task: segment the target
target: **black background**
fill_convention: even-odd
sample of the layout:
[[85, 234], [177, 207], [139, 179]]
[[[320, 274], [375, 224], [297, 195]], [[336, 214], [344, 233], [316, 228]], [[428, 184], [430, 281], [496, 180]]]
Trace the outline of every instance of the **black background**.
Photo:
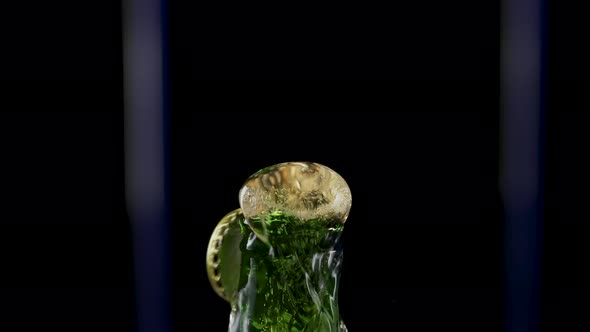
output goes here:
[[[224, 331], [230, 309], [210, 288], [204, 270], [204, 255], [209, 234], [220, 217], [238, 206], [237, 193], [245, 178], [262, 167], [287, 160], [312, 160], [332, 167], [348, 181], [355, 199], [343, 238], [345, 254], [340, 297], [342, 315], [350, 331], [501, 331], [503, 322], [503, 225], [498, 183], [500, 120], [499, 87], [500, 3], [442, 2], [432, 1], [391, 5], [372, 3], [231, 4], [178, 1], [170, 7], [173, 325], [177, 331]], [[4, 21], [2, 114], [1, 120], [3, 203], [0, 224], [0, 328], [5, 331], [132, 331], [134, 327], [134, 299], [130, 226], [124, 202], [124, 136], [121, 22], [121, 8], [118, 2], [95, 3], [25, 4], [8, 10], [12, 19]], [[543, 265], [542, 324], [543, 331], [588, 330], [588, 274], [586, 269], [588, 237], [587, 113], [588, 53], [577, 47], [583, 40], [583, 12], [569, 1], [550, 4], [549, 68], [546, 167], [546, 211]], [[243, 81], [256, 78], [365, 79], [361, 81]], [[388, 81], [366, 81], [386, 77]]]

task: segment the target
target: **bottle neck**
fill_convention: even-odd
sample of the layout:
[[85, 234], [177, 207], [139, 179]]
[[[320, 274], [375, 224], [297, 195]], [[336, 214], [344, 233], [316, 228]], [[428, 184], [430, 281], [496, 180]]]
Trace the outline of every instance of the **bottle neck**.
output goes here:
[[[259, 250], [246, 250], [242, 264], [248, 274], [242, 276], [242, 284], [235, 302], [232, 306], [232, 317], [230, 321], [230, 332], [247, 331], [310, 331], [333, 332], [339, 331], [340, 319], [338, 304], [338, 290], [342, 257], [342, 252], [334, 249], [334, 245], [324, 249], [316, 245], [298, 250], [283, 250], [279, 247], [272, 247], [264, 254]], [[291, 239], [300, 245], [303, 240], [294, 235]], [[292, 249], [293, 245], [286, 247]]]

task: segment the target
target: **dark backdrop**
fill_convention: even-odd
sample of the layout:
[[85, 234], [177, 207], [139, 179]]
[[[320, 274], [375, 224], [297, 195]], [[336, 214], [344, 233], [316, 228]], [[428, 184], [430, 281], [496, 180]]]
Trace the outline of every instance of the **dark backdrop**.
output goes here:
[[[351, 331], [499, 331], [502, 327], [503, 228], [498, 184], [499, 144], [499, 4], [437, 3], [401, 4], [388, 8], [368, 3], [362, 5], [287, 5], [259, 4], [223, 10], [224, 3], [201, 4], [178, 1], [171, 6], [171, 124], [173, 308], [175, 331], [224, 331], [230, 308], [210, 290], [204, 267], [205, 243], [219, 218], [238, 205], [237, 193], [244, 178], [262, 167], [286, 160], [312, 160], [331, 166], [349, 182], [355, 200], [343, 237], [345, 254], [340, 303], [343, 317]], [[0, 227], [0, 329], [7, 331], [133, 331], [134, 301], [130, 228], [124, 201], [124, 127], [120, 3], [11, 4], [4, 31], [1, 128], [3, 201]], [[583, 12], [570, 1], [551, 3], [550, 27], [545, 241], [543, 262], [542, 327], [544, 331], [587, 330], [589, 278], [585, 264], [588, 252], [588, 163], [586, 159], [587, 123], [588, 54], [578, 47], [583, 39]], [[389, 82], [223, 82], [198, 79], [299, 78], [378, 78], [388, 78]], [[284, 14], [270, 17], [262, 13], [270, 8]]]

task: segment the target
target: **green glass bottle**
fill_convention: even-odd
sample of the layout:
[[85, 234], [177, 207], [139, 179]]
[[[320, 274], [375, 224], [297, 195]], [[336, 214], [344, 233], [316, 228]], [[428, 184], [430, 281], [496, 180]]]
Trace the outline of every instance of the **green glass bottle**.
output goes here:
[[231, 305], [229, 332], [338, 332], [347, 331], [339, 313], [338, 300], [338, 288], [343, 255], [338, 243], [351, 206], [351, 194], [348, 186], [342, 177], [328, 167], [316, 163], [302, 162], [288, 162], [265, 168], [248, 178], [240, 191], [240, 208], [229, 213], [219, 222], [211, 237], [207, 254], [207, 271], [214, 290]]

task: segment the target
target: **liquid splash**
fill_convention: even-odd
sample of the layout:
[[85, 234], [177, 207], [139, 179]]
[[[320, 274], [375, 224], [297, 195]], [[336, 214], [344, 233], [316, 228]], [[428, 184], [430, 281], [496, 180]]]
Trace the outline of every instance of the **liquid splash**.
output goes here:
[[284, 163], [261, 170], [248, 179], [240, 192], [240, 208], [226, 215], [214, 230], [207, 255], [207, 270], [214, 290], [231, 304], [229, 332], [259, 331], [264, 332], [338, 332], [347, 331], [339, 313], [338, 300], [338, 291], [342, 261], [342, 251], [338, 243], [351, 206], [350, 191], [346, 183], [337, 173], [322, 165], [314, 163]]

